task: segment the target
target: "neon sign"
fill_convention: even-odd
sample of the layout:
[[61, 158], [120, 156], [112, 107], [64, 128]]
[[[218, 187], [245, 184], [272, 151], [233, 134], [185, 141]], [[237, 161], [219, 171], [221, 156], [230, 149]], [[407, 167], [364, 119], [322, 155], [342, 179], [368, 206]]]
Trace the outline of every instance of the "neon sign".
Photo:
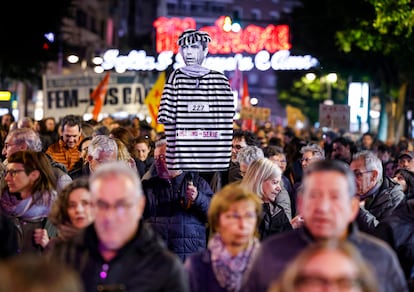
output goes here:
[[[245, 52], [249, 54], [255, 54], [263, 50], [273, 53], [280, 50], [288, 50], [292, 47], [289, 41], [289, 25], [269, 25], [265, 28], [254, 25], [249, 25], [237, 32], [230, 31], [226, 32], [223, 28], [225, 16], [221, 16], [215, 23], [215, 26], [206, 26], [199, 29], [209, 33], [213, 40], [209, 45], [209, 54], [220, 54], [241, 53]], [[156, 30], [156, 49], [158, 53], [165, 51], [171, 51], [176, 54], [178, 50], [177, 40], [180, 34], [185, 30], [189, 28], [196, 29], [196, 22], [191, 18], [173, 18], [169, 19], [164, 17], [160, 17], [153, 23]]]
[[[224, 15], [215, 22], [215, 26], [207, 26], [199, 29], [208, 32], [212, 37], [212, 41], [209, 45], [209, 55], [206, 59], [204, 65], [211, 69], [221, 71], [234, 71], [238, 65], [241, 71], [249, 71], [255, 68], [260, 71], [272, 70], [306, 70], [318, 65], [319, 61], [310, 55], [300, 56], [292, 56], [289, 50], [292, 46], [289, 42], [289, 27], [285, 25], [269, 25], [265, 28], [254, 25], [249, 25], [237, 32], [223, 31]], [[111, 49], [104, 52], [102, 66], [104, 70], [114, 69], [120, 73], [130, 70], [150, 70], [165, 71], [171, 64], [175, 69], [185, 65], [178, 51], [177, 39], [185, 29], [196, 28], [196, 21], [191, 18], [172, 18], [160, 17], [153, 23], [156, 30], [156, 49], [159, 54], [157, 58], [152, 56], [147, 56], [144, 50], [132, 50], [126, 55], [121, 55], [118, 49]]]

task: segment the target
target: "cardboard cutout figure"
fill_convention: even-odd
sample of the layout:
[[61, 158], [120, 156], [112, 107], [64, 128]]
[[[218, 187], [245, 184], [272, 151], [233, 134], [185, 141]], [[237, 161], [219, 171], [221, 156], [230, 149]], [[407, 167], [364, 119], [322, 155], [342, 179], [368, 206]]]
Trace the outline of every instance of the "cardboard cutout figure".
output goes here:
[[211, 40], [210, 36], [205, 32], [194, 30], [185, 30], [177, 41], [186, 66], [175, 70], [170, 75], [165, 85], [158, 114], [158, 122], [164, 124], [167, 143], [166, 158], [166, 163], [169, 170], [197, 171], [204, 172], [223, 171], [228, 168], [231, 155], [231, 146], [233, 131], [234, 104], [233, 97], [227, 77], [223, 73], [205, 68], [202, 64], [208, 52], [208, 44]]

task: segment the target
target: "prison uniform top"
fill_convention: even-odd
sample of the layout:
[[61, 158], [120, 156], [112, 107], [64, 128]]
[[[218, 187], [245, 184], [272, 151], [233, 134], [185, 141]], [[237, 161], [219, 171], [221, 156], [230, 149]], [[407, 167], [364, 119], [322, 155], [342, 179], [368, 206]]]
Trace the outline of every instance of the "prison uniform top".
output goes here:
[[222, 171], [228, 168], [231, 156], [231, 147], [233, 131], [234, 99], [227, 77], [222, 73], [210, 70], [206, 70], [205, 74], [196, 77], [185, 74], [182, 69], [176, 69], [171, 74], [166, 82], [160, 104], [158, 116], [158, 122], [164, 124], [165, 133], [167, 142], [166, 161], [169, 170], [215, 171]]

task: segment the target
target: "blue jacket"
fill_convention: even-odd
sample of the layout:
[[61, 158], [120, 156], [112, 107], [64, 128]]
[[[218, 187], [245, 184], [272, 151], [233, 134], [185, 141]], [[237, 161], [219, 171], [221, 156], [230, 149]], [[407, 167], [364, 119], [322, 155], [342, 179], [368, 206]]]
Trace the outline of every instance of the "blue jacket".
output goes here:
[[[144, 213], [144, 220], [151, 225], [153, 229], [159, 233], [166, 243], [169, 249], [178, 255], [184, 261], [187, 256], [195, 252], [200, 251], [205, 249], [207, 244], [207, 213], [213, 193], [208, 183], [195, 172], [184, 172], [175, 178], [166, 180], [156, 176], [147, 177], [151, 170], [143, 177], [142, 183], [146, 198], [146, 207]], [[185, 196], [187, 185], [191, 179], [198, 192], [198, 196], [188, 209], [186, 209], [187, 203]]]
[[[314, 241], [312, 237], [305, 228], [301, 228], [291, 231], [287, 231], [273, 236], [262, 242], [260, 249], [244, 285], [242, 291], [245, 292], [267, 292], [271, 283], [279, 278], [290, 261], [294, 259], [301, 251]], [[378, 283], [381, 292], [404, 292], [408, 291], [407, 283], [397, 257], [393, 250], [384, 242], [370, 235], [358, 231], [356, 225], [350, 225], [349, 230], [348, 240], [356, 246], [368, 264], [372, 267]]]

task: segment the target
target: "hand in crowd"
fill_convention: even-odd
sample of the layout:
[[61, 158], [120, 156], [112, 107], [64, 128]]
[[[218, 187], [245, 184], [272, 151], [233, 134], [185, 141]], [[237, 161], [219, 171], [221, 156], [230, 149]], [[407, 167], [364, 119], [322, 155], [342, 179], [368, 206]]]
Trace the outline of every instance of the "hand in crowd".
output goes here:
[[293, 218], [292, 219], [290, 222], [293, 228], [296, 229], [302, 227], [304, 223], [304, 220], [301, 215], [298, 215]]
[[34, 241], [37, 245], [38, 244], [44, 248], [45, 248], [49, 241], [49, 237], [46, 229], [44, 229], [38, 228], [34, 230]]
[[186, 198], [191, 201], [193, 201], [197, 198], [198, 194], [197, 188], [193, 185], [193, 182], [189, 182], [187, 187], [186, 194]]

